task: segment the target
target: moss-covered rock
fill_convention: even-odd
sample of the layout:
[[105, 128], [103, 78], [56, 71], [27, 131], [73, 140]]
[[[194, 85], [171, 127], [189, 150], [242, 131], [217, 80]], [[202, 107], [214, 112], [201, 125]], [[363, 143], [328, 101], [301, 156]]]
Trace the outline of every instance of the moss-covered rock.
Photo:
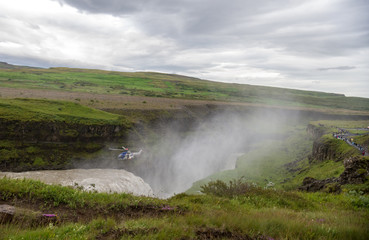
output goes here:
[[331, 137], [328, 135], [324, 135], [324, 136], [314, 141], [313, 144], [312, 154], [310, 158], [310, 162], [319, 161], [331, 160], [338, 161], [342, 161], [346, 158], [350, 157], [351, 156], [358, 156], [360, 153], [353, 147], [349, 145], [344, 141]]

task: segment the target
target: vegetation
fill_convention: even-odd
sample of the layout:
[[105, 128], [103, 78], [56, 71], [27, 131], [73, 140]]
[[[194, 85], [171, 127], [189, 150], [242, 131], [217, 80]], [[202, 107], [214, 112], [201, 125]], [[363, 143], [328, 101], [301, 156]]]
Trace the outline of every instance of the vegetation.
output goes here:
[[[0, 239], [219, 239], [368, 239], [369, 199], [369, 181], [359, 184], [345, 184], [341, 194], [295, 192], [305, 177], [312, 177], [320, 180], [340, 176], [345, 169], [342, 162], [347, 157], [360, 155], [358, 151], [344, 142], [333, 138], [331, 133], [343, 128], [355, 135], [355, 141], [367, 148], [369, 135], [365, 135], [369, 121], [338, 121], [328, 120], [311, 122], [324, 136], [314, 139], [306, 133], [307, 119], [296, 121], [289, 120], [274, 130], [263, 125], [244, 154], [237, 159], [235, 169], [217, 173], [195, 183], [189, 191], [166, 199], [139, 197], [126, 194], [86, 192], [79, 188], [47, 185], [37, 181], [0, 179], [0, 202], [16, 206], [19, 210], [12, 220], [0, 225]], [[144, 140], [151, 143], [162, 136], [159, 129], [148, 129], [158, 117], [166, 118], [164, 122], [173, 117], [174, 112], [160, 107], [154, 111], [139, 112], [140, 107], [151, 107], [149, 98], [138, 98], [138, 110], [127, 111], [113, 107], [109, 110], [114, 114], [86, 107], [90, 105], [98, 106], [98, 100], [73, 97], [74, 102], [26, 98], [10, 99], [0, 98], [0, 165], [3, 170], [15, 165], [18, 171], [28, 169], [50, 169], [71, 167], [71, 159], [89, 159], [90, 154], [98, 154], [111, 132], [105, 126], [114, 126], [113, 131], [119, 139], [123, 139], [127, 129], [133, 127], [132, 118], [138, 121], [149, 138]], [[369, 111], [369, 100], [334, 94], [246, 85], [219, 83], [177, 75], [145, 72], [128, 73], [82, 69], [56, 68], [46, 69], [19, 67], [0, 62], [0, 87], [54, 90], [60, 92], [70, 92], [178, 99], [196, 99], [251, 103], [255, 106], [275, 105], [293, 108], [308, 107], [322, 112], [334, 109], [355, 110], [360, 118]], [[44, 219], [42, 213], [52, 213], [57, 215], [56, 219]], [[357, 174], [366, 174], [367, 169], [359, 168]], [[50, 138], [49, 129], [53, 129], [54, 138]], [[318, 155], [322, 152], [330, 154]]]
[[[367, 129], [369, 122], [368, 120], [319, 120], [317, 121], [311, 121], [310, 124], [311, 124], [319, 128], [320, 128], [324, 129], [326, 134], [327, 133], [338, 132], [338, 128], [346, 129], [350, 131], [350, 130], [363, 129]], [[365, 131], [361, 132], [365, 134]]]
[[[348, 194], [334, 195], [322, 193], [302, 193], [252, 187], [248, 186], [245, 191], [235, 193], [231, 195], [214, 193], [209, 186], [228, 186], [223, 181], [204, 186], [208, 194], [197, 196], [193, 195], [181, 194], [165, 200], [143, 197], [136, 197], [126, 194], [106, 194], [89, 192], [58, 186], [49, 186], [36, 181], [26, 180], [10, 180], [5, 178], [0, 180], [1, 200], [16, 204], [20, 207], [31, 206], [34, 213], [33, 217], [25, 214], [16, 216], [11, 223], [0, 225], [0, 239], [158, 239], [209, 239], [213, 238], [260, 239], [365, 239], [369, 236], [369, 232], [367, 228], [369, 212], [368, 205], [369, 199], [365, 196], [354, 194]], [[37, 218], [37, 213], [57, 213], [58, 221], [45, 222]], [[245, 183], [241, 181], [234, 181], [232, 188], [244, 189]]]
[[94, 124], [100, 124], [98, 125], [108, 124], [129, 125], [129, 122], [122, 116], [94, 109], [75, 103], [64, 101], [60, 101], [41, 99], [0, 99], [0, 113], [1, 119], [10, 121], [13, 120], [19, 121], [48, 122], [63, 122], [68, 123], [89, 125]]
[[94, 159], [99, 153], [104, 146], [104, 144], [100, 142], [95, 142], [91, 141], [86, 143], [82, 142], [59, 143], [47, 142], [41, 143], [27, 142], [23, 142], [15, 140], [0, 140], [0, 171], [25, 171], [34, 170], [57, 169], [73, 168], [73, 164], [77, 164], [80, 158], [92, 164], [94, 163]]
[[[129, 204], [133, 203], [138, 199], [131, 195], [127, 194], [102, 193], [96, 194], [92, 192], [86, 192], [79, 189], [74, 189], [70, 187], [64, 187], [57, 185], [48, 185], [37, 181], [25, 179], [21, 180], [13, 180], [5, 177], [0, 179], [1, 199], [2, 201], [6, 201], [21, 198], [27, 201], [37, 203], [42, 202], [46, 203], [44, 207], [53, 207], [64, 206], [72, 209], [76, 209], [85, 207], [90, 208], [101, 208], [99, 209], [106, 208], [112, 210], [121, 210], [128, 208]], [[163, 202], [160, 199], [140, 197], [140, 202], [136, 202], [136, 205], [140, 204], [149, 206], [151, 204]]]
[[[214, 179], [219, 179], [225, 181], [229, 181], [233, 179], [243, 178], [260, 186], [265, 186], [272, 182], [275, 188], [280, 189], [287, 187], [289, 189], [296, 189], [302, 182], [295, 182], [296, 175], [302, 172], [303, 166], [309, 169], [309, 162], [308, 157], [311, 153], [311, 149], [313, 141], [306, 133], [304, 125], [288, 126], [284, 125], [274, 131], [270, 130], [267, 138], [263, 139], [261, 138], [259, 142], [253, 145], [251, 149], [237, 159], [235, 170], [228, 170], [214, 174], [204, 179], [194, 183], [192, 187], [188, 192], [195, 193], [201, 190], [200, 187]], [[289, 132], [283, 139], [280, 131]]]
[[132, 122], [121, 115], [114, 114], [94, 109], [73, 102], [39, 99], [0, 99], [0, 147], [0, 170], [5, 171], [18, 171], [48, 169], [58, 169], [69, 168], [83, 157], [84, 161], [87, 159], [91, 162], [96, 155], [104, 146], [103, 142], [112, 139], [124, 139], [132, 126]]
[[241, 178], [237, 180], [231, 180], [228, 185], [224, 182], [220, 180], [218, 180], [210, 182], [206, 185], [201, 186], [201, 192], [207, 194], [211, 194], [215, 196], [222, 197], [227, 197], [231, 198], [237, 196], [243, 195], [251, 192], [255, 192], [255, 190], [260, 190], [260, 188], [253, 184], [247, 183], [248, 182], [243, 182]]
[[353, 140], [359, 144], [360, 145], [365, 146], [369, 146], [369, 134], [364, 134], [366, 135], [355, 136], [354, 135]]
[[335, 159], [333, 160], [342, 160], [350, 156], [357, 156], [361, 154], [358, 150], [353, 147], [349, 145], [344, 141], [337, 139], [332, 136], [332, 134], [326, 134], [328, 135], [324, 135], [321, 139], [322, 143], [326, 148], [330, 149], [334, 152], [334, 156], [330, 157]]
[[8, 65], [3, 65], [4, 69], [0, 69], [0, 87], [45, 89], [49, 89], [65, 91], [87, 92], [101, 94], [119, 94], [137, 96], [177, 98], [197, 99], [231, 101], [235, 101], [273, 105], [288, 106], [323, 108], [338, 108], [365, 111], [369, 111], [369, 100], [362, 98], [346, 97], [342, 95], [318, 92], [305, 91], [240, 84], [233, 84], [214, 82], [183, 76], [172, 74], [166, 74], [150, 72], [139, 72], [133, 73], [83, 69], [59, 68], [41, 69], [37, 68], [15, 68]]
[[[262, 140], [258, 143], [253, 145], [252, 150], [247, 152], [237, 159], [235, 170], [227, 170], [213, 174], [206, 178], [194, 183], [193, 185], [187, 192], [193, 194], [201, 190], [201, 186], [205, 185], [214, 180], [230, 181], [241, 177], [262, 187], [268, 186], [268, 184], [273, 183], [273, 187], [278, 189], [291, 190], [296, 189], [302, 185], [304, 178], [311, 177], [321, 180], [339, 176], [344, 172], [343, 160], [349, 157], [356, 156], [360, 156], [361, 152], [354, 147], [341, 140], [333, 138], [332, 133], [338, 131], [337, 128], [359, 128], [369, 124], [369, 121], [319, 121], [309, 122], [319, 128], [323, 128], [324, 135], [320, 138], [315, 140], [315, 144], [322, 147], [320, 151], [331, 154], [321, 155], [317, 154], [312, 156], [313, 146], [313, 138], [307, 134], [304, 126], [300, 125], [292, 126], [282, 126], [277, 131], [284, 127], [283, 131], [289, 133], [288, 137], [281, 139], [272, 139], [274, 134], [281, 136], [279, 132], [275, 133], [269, 131], [270, 138]], [[368, 147], [368, 139], [369, 135], [363, 135], [354, 137], [357, 142], [364, 146]], [[361, 189], [365, 189], [364, 185]]]

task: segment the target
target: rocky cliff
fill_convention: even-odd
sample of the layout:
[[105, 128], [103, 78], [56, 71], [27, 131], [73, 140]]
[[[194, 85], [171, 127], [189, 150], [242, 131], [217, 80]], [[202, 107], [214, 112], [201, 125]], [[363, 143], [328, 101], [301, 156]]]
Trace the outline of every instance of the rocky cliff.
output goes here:
[[336, 192], [341, 192], [341, 186], [347, 184], [363, 184], [369, 180], [369, 159], [365, 157], [361, 157], [355, 156], [357, 157], [351, 157], [344, 160], [344, 165], [345, 169], [343, 173], [339, 177], [335, 178], [329, 178], [321, 180], [315, 179], [311, 177], [306, 177], [303, 181], [302, 186], [298, 189], [305, 191], [313, 192], [317, 191]]
[[308, 124], [308, 125], [306, 129], [307, 133], [315, 140], [316, 140], [323, 136], [325, 131], [324, 130], [323, 126], [317, 126], [312, 124]]
[[83, 141], [102, 141], [125, 137], [128, 129], [126, 127], [119, 125], [96, 124], [90, 125], [76, 124], [57, 121], [59, 122], [41, 121], [22, 121], [2, 119], [0, 117], [0, 139], [23, 141], [37, 141], [60, 142]]
[[302, 186], [298, 188], [301, 190], [314, 192], [315, 191], [337, 192], [341, 191], [341, 186], [347, 184], [363, 184], [369, 180], [369, 157], [360, 156], [359, 151], [342, 140], [334, 138], [329, 135], [324, 135], [325, 133], [323, 127], [321, 127], [309, 124], [307, 131], [314, 139], [312, 153], [309, 157], [309, 164], [313, 164], [325, 161], [334, 160], [332, 161], [341, 162], [344, 166], [344, 170], [340, 176], [338, 177], [323, 179], [319, 180], [311, 177], [306, 177], [303, 181]]
[[351, 156], [359, 154], [355, 149], [351, 147], [345, 142], [339, 139], [333, 138], [330, 133], [326, 131], [323, 125], [317, 125], [309, 124], [307, 128], [307, 132], [314, 140], [313, 144], [312, 153], [309, 159], [309, 163], [316, 162], [321, 162], [327, 160], [342, 161]]
[[309, 163], [316, 161], [320, 162], [325, 160], [342, 161], [348, 157], [357, 155], [360, 153], [354, 148], [350, 147], [347, 143], [343, 141], [338, 139], [330, 138], [327, 136], [318, 139], [313, 142], [312, 154], [309, 158]]
[[0, 171], [20, 171], [50, 169], [60, 169], [71, 168], [74, 163], [83, 156], [84, 159], [89, 158], [95, 153], [104, 148], [107, 142], [124, 142], [128, 137], [131, 127], [126, 125], [94, 124], [83, 124], [69, 123], [62, 121], [23, 121], [3, 119], [0, 118]]

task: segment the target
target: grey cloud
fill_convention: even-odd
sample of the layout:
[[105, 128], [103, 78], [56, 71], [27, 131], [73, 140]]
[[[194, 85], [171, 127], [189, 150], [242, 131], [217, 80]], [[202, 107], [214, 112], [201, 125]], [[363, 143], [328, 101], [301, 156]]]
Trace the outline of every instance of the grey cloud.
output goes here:
[[113, 0], [105, 0], [107, 1], [101, 0], [56, 0], [62, 4], [67, 4], [72, 6], [82, 11], [94, 13], [104, 13], [117, 15], [135, 12], [140, 10], [144, 3], [144, 0], [127, 1]]
[[261, 1], [254, 1], [236, 0], [229, 2], [221, 0], [205, 0], [201, 1], [189, 0], [185, 1], [157, 0], [143, 0], [129, 1], [107, 0], [57, 0], [73, 6], [83, 11], [128, 16], [135, 21], [138, 27], [151, 35], [157, 35], [175, 39], [178, 45], [184, 48], [195, 47], [238, 46], [243, 47], [258, 46], [280, 48], [295, 54], [320, 55], [336, 55], [347, 54], [346, 49], [368, 46], [369, 42], [368, 32], [369, 26], [369, 3], [364, 0], [339, 1], [333, 2], [323, 10], [309, 3], [318, 1], [301, 2], [284, 0], [276, 1], [265, 0]]
[[[133, 1], [107, 0], [51, 0], [62, 4], [75, 7], [80, 12], [68, 18], [49, 16], [36, 17], [40, 22], [21, 17], [16, 20], [31, 24], [11, 23], [4, 16], [0, 16], [0, 21], [2, 41], [24, 44], [24, 50], [15, 53], [3, 47], [3, 54], [12, 54], [20, 60], [23, 56], [30, 64], [32, 59], [26, 59], [33, 56], [41, 66], [54, 66], [60, 64], [79, 67], [95, 63], [120, 70], [125, 67], [134, 71], [139, 70], [174, 72], [205, 78], [201, 73], [212, 72], [212, 80], [222, 80], [231, 82], [235, 79], [244, 79], [244, 83], [250, 83], [248, 71], [274, 72], [281, 75], [280, 81], [295, 82], [291, 87], [303, 86], [301, 82], [310, 84], [315, 81], [321, 81], [318, 85], [323, 86], [325, 82], [353, 79], [349, 74], [355, 75], [355, 81], [361, 77], [366, 79], [369, 59], [366, 53], [369, 48], [369, 2], [365, 0], [313, 0], [309, 1], [273, 0], [252, 1], [248, 0], [234, 0], [230, 1], [218, 0], [137, 0]], [[63, 51], [68, 51], [68, 42], [78, 50], [83, 49], [75, 58], [63, 55]], [[97, 18], [105, 19], [105, 17], [114, 21], [99, 24], [90, 20]], [[32, 56], [27, 49], [38, 49], [43, 53], [40, 57], [37, 50]], [[64, 63], [55, 59], [49, 60], [51, 56], [56, 58], [64, 56]], [[263, 83], [273, 81], [273, 77], [267, 77]], [[97, 58], [84, 57], [92, 52]], [[69, 63], [65, 58], [74, 58]], [[56, 38], [49, 41], [44, 39]], [[254, 79], [262, 79], [258, 76]]]
[[321, 71], [336, 70], [351, 70], [357, 68], [354, 66], [338, 66], [338, 67], [322, 68], [318, 68], [317, 70]]
[[117, 15], [131, 15], [147, 30], [153, 30], [160, 34], [165, 33], [170, 35], [174, 30], [170, 27], [182, 28], [183, 34], [195, 34], [220, 33], [224, 32], [227, 34], [228, 29], [233, 29], [249, 20], [251, 21], [250, 17], [256, 15], [264, 13], [286, 6], [292, 6], [291, 2], [287, 0], [281, 0], [277, 3], [269, 0], [265, 0], [257, 2], [253, 1], [238, 0], [234, 0], [230, 3], [222, 0], [205, 0], [201, 1], [193, 0], [181, 0], [177, 1], [167, 0], [143, 0], [129, 1], [107, 0], [58, 0], [59, 2], [71, 5], [82, 11], [94, 13], [103, 13]]

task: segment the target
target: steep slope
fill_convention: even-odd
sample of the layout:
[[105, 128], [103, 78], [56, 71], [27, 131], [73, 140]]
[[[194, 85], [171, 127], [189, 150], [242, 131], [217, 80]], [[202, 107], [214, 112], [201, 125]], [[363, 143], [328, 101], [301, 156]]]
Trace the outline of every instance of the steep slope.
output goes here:
[[13, 171], [43, 169], [58, 169], [67, 167], [71, 167], [71, 159], [80, 156], [96, 152], [104, 147], [106, 141], [121, 141], [128, 138], [128, 133], [133, 124], [122, 116], [117, 115], [93, 109], [71, 102], [34, 99], [16, 99], [10, 100], [0, 99], [0, 170], [5, 171]]
[[[314, 142], [311, 156], [309, 158], [309, 163], [311, 167], [322, 166], [329, 166], [329, 172], [334, 171], [334, 175], [325, 174], [317, 178], [312, 177], [309, 173], [305, 173], [305, 177], [300, 189], [307, 191], [317, 191], [321, 190], [331, 192], [341, 191], [341, 187], [351, 189], [350, 183], [357, 186], [353, 187], [363, 192], [369, 192], [369, 158], [363, 155], [367, 155], [368, 149], [367, 139], [369, 139], [369, 131], [366, 127], [369, 123], [368, 121], [318, 121], [308, 125], [308, 132], [313, 133], [320, 133], [313, 135]], [[359, 145], [355, 139], [362, 140]], [[357, 129], [361, 129], [359, 134]], [[311, 174], [312, 171], [307, 171]]]

